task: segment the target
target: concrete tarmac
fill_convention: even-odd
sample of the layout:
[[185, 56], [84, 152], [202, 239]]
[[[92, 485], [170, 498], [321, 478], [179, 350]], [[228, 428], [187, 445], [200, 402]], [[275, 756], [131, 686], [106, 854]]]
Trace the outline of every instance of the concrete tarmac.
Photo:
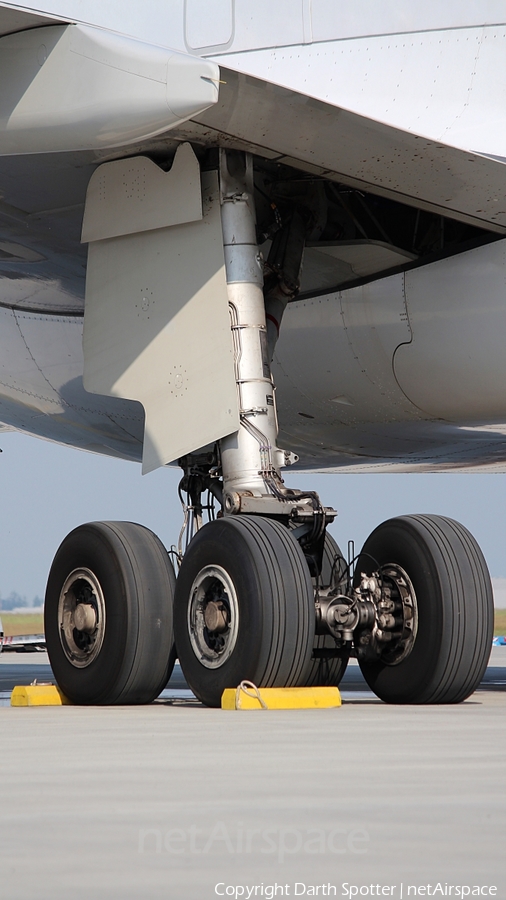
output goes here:
[[[1, 896], [9, 900], [138, 900], [205, 900], [219, 896], [244, 897], [301, 896], [388, 896], [403, 900], [409, 896], [461, 896], [454, 887], [480, 888], [480, 896], [506, 897], [506, 866], [504, 853], [506, 766], [506, 648], [494, 648], [484, 684], [469, 700], [459, 706], [423, 707], [386, 706], [367, 691], [356, 666], [350, 667], [343, 689], [345, 702], [340, 710], [227, 712], [206, 709], [188, 695], [179, 674], [159, 700], [147, 707], [0, 709], [1, 806], [0, 819]], [[28, 684], [37, 668], [44, 681], [47, 663], [43, 654], [1, 654], [0, 663], [1, 691], [10, 678]]]

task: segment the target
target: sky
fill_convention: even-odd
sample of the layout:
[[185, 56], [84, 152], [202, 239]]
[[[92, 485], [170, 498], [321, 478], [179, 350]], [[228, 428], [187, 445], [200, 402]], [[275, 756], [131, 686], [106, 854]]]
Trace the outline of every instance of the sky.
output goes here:
[[[15, 433], [0, 434], [0, 496], [1, 500], [0, 597], [7, 597], [13, 590], [30, 601], [37, 595], [43, 597], [49, 568], [58, 546], [69, 531], [86, 521], [103, 520], [126, 520], [138, 522], [152, 529], [167, 547], [176, 542], [182, 519], [176, 488], [181, 474], [179, 470], [163, 468], [142, 477], [139, 464], [91, 454]], [[496, 474], [326, 474], [296, 474], [284, 469], [285, 482], [288, 486], [317, 490], [325, 504], [338, 509], [338, 517], [330, 530], [346, 554], [347, 540], [354, 539], [358, 551], [370, 532], [382, 521], [396, 515], [410, 513], [434, 513], [449, 516], [462, 522], [475, 536], [482, 548], [492, 576], [506, 579], [506, 475]]]

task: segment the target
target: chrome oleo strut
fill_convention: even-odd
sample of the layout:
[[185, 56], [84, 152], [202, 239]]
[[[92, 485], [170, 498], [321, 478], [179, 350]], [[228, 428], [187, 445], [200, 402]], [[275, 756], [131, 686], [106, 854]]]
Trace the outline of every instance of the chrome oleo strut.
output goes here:
[[[225, 264], [240, 420], [239, 431], [221, 439], [215, 451], [214, 463], [204, 470], [197, 464], [203, 453], [192, 454], [180, 462], [185, 471], [185, 486], [190, 476], [202, 471], [205, 475], [205, 485], [222, 504], [224, 515], [253, 514], [278, 518], [293, 528], [294, 537], [299, 540], [308, 560], [312, 574], [319, 575], [326, 525], [335, 518], [335, 510], [323, 507], [317, 493], [286, 488], [281, 475], [281, 467], [297, 462], [297, 455], [277, 447], [278, 427], [275, 390], [270, 367], [272, 340], [268, 343], [264, 289], [264, 262], [257, 243], [252, 157], [239, 151], [219, 150], [220, 203]], [[219, 471], [223, 477], [219, 490], [216, 476]], [[194, 508], [196, 503], [189, 500], [188, 507]], [[200, 526], [196, 519], [195, 531]]]

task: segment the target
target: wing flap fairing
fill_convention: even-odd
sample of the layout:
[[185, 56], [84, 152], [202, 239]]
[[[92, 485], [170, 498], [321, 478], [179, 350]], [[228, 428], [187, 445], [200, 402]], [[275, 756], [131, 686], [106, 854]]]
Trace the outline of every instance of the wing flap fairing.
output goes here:
[[80, 25], [56, 25], [8, 35], [0, 39], [0, 155], [10, 155], [113, 148], [149, 138], [168, 130], [217, 101], [219, 70], [214, 62], [147, 44], [103, 30]]

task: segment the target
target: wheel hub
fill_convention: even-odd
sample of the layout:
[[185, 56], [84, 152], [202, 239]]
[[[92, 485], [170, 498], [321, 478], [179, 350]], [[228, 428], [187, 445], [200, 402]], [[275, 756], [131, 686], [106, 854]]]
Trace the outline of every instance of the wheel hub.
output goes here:
[[199, 573], [193, 582], [188, 609], [188, 625], [191, 644], [195, 654], [203, 666], [210, 669], [219, 668], [228, 660], [234, 649], [237, 639], [239, 616], [237, 597], [234, 585], [227, 572], [219, 566], [206, 566]]
[[217, 634], [225, 632], [229, 624], [230, 619], [228, 607], [221, 601], [210, 600], [206, 605], [204, 611], [204, 618], [205, 624], [209, 632], [213, 632]]
[[358, 660], [380, 660], [383, 664], [392, 666], [398, 664], [409, 655], [413, 647], [418, 627], [418, 612], [415, 591], [407, 574], [399, 565], [392, 563], [383, 566], [370, 576], [362, 574], [360, 585], [355, 590], [360, 602], [372, 602], [375, 608], [375, 620], [372, 628], [358, 629], [355, 635]]
[[97, 623], [97, 615], [95, 607], [89, 603], [78, 603], [74, 611], [74, 625], [77, 630], [88, 634], [92, 634], [95, 631]]
[[334, 637], [338, 650], [354, 641], [359, 661], [380, 661], [386, 665], [396, 665], [408, 656], [412, 649], [417, 633], [418, 615], [415, 591], [407, 574], [398, 564], [390, 563], [369, 575], [362, 572], [358, 586], [353, 589], [349, 586], [346, 593], [341, 593], [331, 586], [318, 591], [316, 607], [316, 634], [325, 634], [329, 632]]
[[58, 616], [60, 639], [66, 658], [77, 668], [87, 667], [97, 656], [102, 646], [105, 632], [105, 602], [101, 586], [94, 573], [86, 568], [73, 570], [67, 578], [60, 593], [58, 608]]

